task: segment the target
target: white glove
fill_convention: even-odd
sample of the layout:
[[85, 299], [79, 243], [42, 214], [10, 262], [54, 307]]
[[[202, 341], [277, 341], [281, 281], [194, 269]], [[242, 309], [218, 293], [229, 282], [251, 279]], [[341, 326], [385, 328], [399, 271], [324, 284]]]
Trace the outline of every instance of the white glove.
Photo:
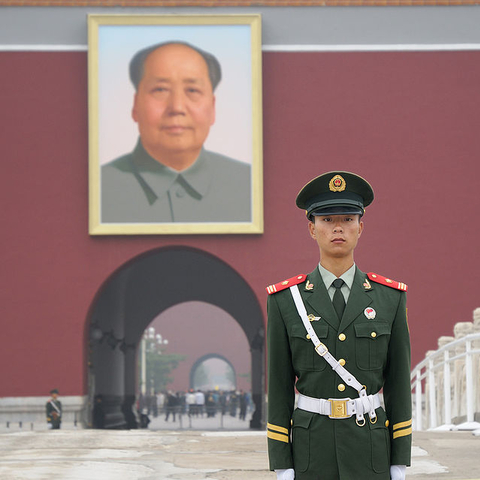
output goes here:
[[404, 465], [391, 465], [390, 470], [390, 474], [391, 480], [405, 480], [406, 470], [406, 466]]
[[294, 480], [295, 476], [295, 474], [294, 469], [289, 468], [291, 469], [279, 469], [274, 471], [277, 475], [277, 480]]

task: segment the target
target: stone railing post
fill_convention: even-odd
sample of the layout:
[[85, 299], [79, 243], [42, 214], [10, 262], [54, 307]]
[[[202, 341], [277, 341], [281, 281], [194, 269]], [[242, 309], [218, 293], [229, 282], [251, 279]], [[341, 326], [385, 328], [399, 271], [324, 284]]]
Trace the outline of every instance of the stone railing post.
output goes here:
[[[461, 418], [466, 415], [466, 372], [465, 357], [454, 361], [454, 395], [453, 416]], [[456, 340], [460, 339], [473, 332], [473, 322], [457, 322], [454, 327], [454, 335]], [[459, 355], [465, 353], [465, 344], [460, 344], [455, 349], [455, 355]]]
[[[473, 369], [473, 379], [474, 377], [473, 387], [474, 409], [476, 417], [480, 417], [480, 379], [479, 381], [480, 373], [480, 353], [474, 354], [472, 359]], [[478, 308], [473, 311], [473, 333], [480, 333], [480, 308]], [[480, 340], [476, 340], [472, 342], [472, 349], [476, 351], [480, 350]], [[478, 422], [480, 419], [476, 419]]]
[[[442, 358], [439, 358], [439, 361], [443, 362], [443, 369], [439, 369], [438, 374], [438, 383], [437, 385], [438, 391], [437, 395], [439, 400], [438, 403], [439, 414], [445, 425], [451, 424], [452, 414], [452, 364], [448, 359], [453, 356], [451, 350], [446, 350]], [[448, 336], [443, 336], [438, 339], [437, 345], [439, 349], [443, 347], [454, 340], [454, 337]]]

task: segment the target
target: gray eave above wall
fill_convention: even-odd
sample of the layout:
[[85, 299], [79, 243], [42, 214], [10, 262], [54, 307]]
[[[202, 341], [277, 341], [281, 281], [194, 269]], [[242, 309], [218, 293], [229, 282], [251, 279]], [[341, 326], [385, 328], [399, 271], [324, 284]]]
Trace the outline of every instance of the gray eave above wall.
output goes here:
[[87, 50], [87, 14], [262, 14], [263, 51], [368, 50], [459, 50], [480, 49], [480, 6], [460, 6], [396, 7], [384, 6], [379, 7], [247, 7], [202, 8], [172, 7], [143, 8], [49, 7], [0, 7], [0, 50], [6, 51], [33, 50]]

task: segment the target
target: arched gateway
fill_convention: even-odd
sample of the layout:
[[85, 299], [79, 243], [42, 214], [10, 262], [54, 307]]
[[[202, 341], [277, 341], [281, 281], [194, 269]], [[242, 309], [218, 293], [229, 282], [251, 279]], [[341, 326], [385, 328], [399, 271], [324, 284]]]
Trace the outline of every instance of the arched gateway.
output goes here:
[[[235, 376], [235, 368], [233, 364], [226, 358], [222, 355], [214, 354], [206, 354], [199, 358], [194, 362], [190, 371], [190, 377], [189, 382], [190, 388], [196, 389], [195, 380], [195, 376], [197, 369], [207, 361], [213, 359], [219, 360], [225, 363], [230, 368]], [[236, 385], [234, 384], [231, 389], [236, 389]], [[225, 387], [222, 387], [223, 390]]]
[[94, 395], [102, 395], [106, 428], [135, 428], [136, 424], [132, 412], [136, 391], [136, 350], [145, 328], [163, 311], [175, 305], [190, 301], [199, 301], [215, 305], [229, 313], [238, 323], [245, 333], [251, 350], [252, 382], [252, 398], [256, 408], [250, 424], [250, 428], [262, 428], [264, 382], [264, 326], [263, 315], [257, 299], [250, 287], [240, 275], [222, 260], [204, 251], [186, 247], [167, 247], [147, 252], [124, 264], [108, 278], [93, 301], [88, 318], [88, 346], [89, 350], [88, 387], [91, 407]]

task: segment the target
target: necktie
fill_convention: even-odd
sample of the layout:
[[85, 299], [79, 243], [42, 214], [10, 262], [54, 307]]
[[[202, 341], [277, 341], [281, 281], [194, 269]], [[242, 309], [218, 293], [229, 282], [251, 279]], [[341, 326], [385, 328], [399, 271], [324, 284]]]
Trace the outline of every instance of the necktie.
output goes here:
[[341, 288], [344, 283], [343, 279], [337, 278], [333, 283], [333, 285], [336, 289], [334, 293], [332, 302], [339, 319], [342, 319], [343, 314], [345, 307], [345, 301], [342, 291], [341, 293]]

